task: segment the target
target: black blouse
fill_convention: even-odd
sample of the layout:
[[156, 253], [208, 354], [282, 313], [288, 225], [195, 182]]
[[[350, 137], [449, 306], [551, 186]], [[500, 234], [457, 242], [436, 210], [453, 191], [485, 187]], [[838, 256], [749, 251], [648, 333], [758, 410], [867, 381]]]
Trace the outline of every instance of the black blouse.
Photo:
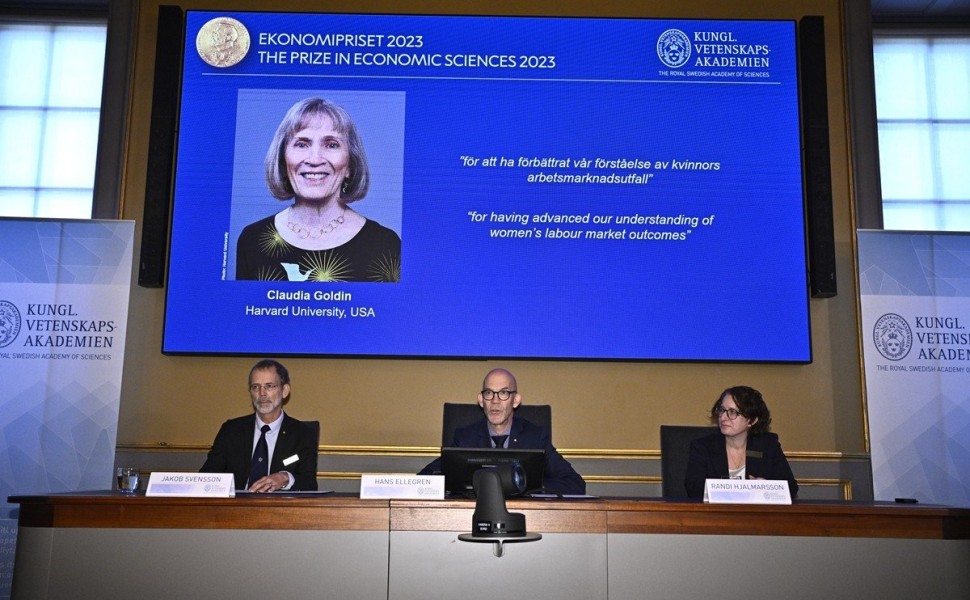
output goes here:
[[245, 280], [331, 282], [398, 282], [400, 278], [400, 262], [401, 240], [394, 231], [371, 220], [366, 220], [362, 229], [349, 241], [332, 249], [320, 250], [306, 250], [298, 248], [285, 241], [276, 228], [274, 215], [251, 224], [244, 228], [238, 239], [236, 261], [236, 280]]

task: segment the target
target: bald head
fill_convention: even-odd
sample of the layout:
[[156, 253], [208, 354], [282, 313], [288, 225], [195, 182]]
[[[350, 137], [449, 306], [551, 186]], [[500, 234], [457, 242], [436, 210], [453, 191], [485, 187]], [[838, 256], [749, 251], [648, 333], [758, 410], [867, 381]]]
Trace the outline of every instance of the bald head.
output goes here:
[[490, 389], [501, 389], [501, 387], [512, 390], [517, 390], [517, 383], [513, 374], [509, 371], [503, 368], [495, 368], [488, 372], [483, 380], [483, 389], [487, 389], [491, 387], [489, 382], [496, 383], [500, 383], [499, 387], [493, 387]]
[[491, 431], [495, 434], [506, 434], [509, 430], [514, 410], [521, 403], [521, 397], [517, 392], [517, 384], [513, 375], [505, 369], [498, 368], [490, 371], [484, 378], [482, 389], [478, 396], [478, 404], [482, 408], [489, 423]]

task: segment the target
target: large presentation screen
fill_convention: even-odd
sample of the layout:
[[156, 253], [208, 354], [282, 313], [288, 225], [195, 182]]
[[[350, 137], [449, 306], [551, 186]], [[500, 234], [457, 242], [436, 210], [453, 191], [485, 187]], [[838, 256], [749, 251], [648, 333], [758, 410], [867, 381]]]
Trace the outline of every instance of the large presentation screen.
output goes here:
[[186, 25], [163, 350], [168, 353], [638, 360], [807, 362], [811, 360], [795, 24], [791, 21], [740, 21], [317, 14], [188, 11]]

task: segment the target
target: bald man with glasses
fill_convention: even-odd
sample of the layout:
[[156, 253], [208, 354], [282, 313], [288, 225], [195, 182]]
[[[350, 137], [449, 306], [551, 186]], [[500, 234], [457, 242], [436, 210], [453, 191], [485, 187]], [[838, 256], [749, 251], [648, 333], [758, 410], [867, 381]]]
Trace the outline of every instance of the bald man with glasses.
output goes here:
[[[586, 486], [583, 479], [552, 445], [550, 434], [547, 428], [515, 416], [515, 409], [521, 404], [522, 398], [518, 392], [516, 378], [508, 371], [500, 368], [491, 370], [485, 377], [477, 400], [484, 413], [479, 421], [455, 430], [453, 447], [506, 448], [541, 449], [545, 451], [545, 470], [543, 480], [543, 492], [576, 495], [585, 493]], [[419, 474], [441, 474], [440, 457], [425, 467]]]
[[287, 368], [276, 360], [260, 360], [250, 371], [248, 386], [254, 413], [226, 421], [219, 430], [201, 472], [234, 473], [236, 489], [260, 493], [291, 490], [314, 491], [318, 489], [316, 476], [318, 434], [310, 426], [286, 414], [283, 409], [290, 396], [290, 380]]

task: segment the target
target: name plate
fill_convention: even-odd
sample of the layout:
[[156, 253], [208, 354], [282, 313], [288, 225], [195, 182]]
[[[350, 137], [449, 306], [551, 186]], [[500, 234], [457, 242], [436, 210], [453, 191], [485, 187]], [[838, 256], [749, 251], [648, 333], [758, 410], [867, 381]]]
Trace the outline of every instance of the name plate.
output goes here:
[[444, 475], [382, 474], [361, 474], [360, 498], [365, 499], [444, 499]]
[[788, 505], [792, 504], [791, 496], [787, 480], [770, 480], [706, 479], [705, 484], [704, 501], [711, 503], [752, 504], [775, 504]]
[[207, 497], [222, 498], [235, 497], [235, 485], [233, 473], [152, 472], [147, 487], [146, 496], [169, 497]]

